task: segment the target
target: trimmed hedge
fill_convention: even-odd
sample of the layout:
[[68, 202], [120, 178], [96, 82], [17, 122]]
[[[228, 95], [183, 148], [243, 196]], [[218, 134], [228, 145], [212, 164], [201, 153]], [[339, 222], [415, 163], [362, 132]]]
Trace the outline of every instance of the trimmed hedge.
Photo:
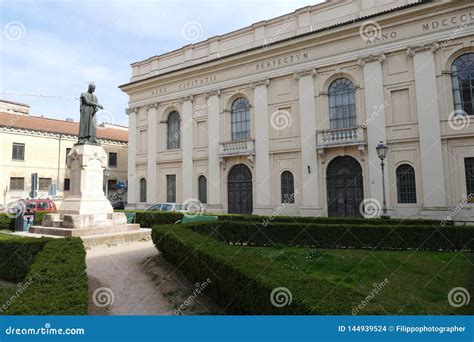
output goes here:
[[[227, 214], [220, 214], [204, 213], [208, 215], [218, 216], [219, 220], [224, 221], [253, 222], [280, 223], [300, 223], [309, 224], [313, 223], [326, 224], [342, 224], [381, 225], [432, 225], [441, 225], [441, 221], [421, 219], [392, 219], [388, 220], [380, 219], [351, 218], [347, 217], [310, 217], [288, 216], [270, 216]], [[182, 219], [183, 213], [176, 212], [142, 211], [143, 210], [127, 211], [125, 212], [132, 212], [136, 213], [136, 220], [142, 227], [149, 228], [157, 224], [171, 224]], [[452, 222], [444, 222], [444, 225], [452, 225]]]
[[9, 216], [5, 213], [4, 212], [0, 212], [0, 229], [6, 229], [13, 230], [14, 228], [14, 219]]
[[194, 231], [211, 236], [227, 243], [257, 246], [273, 246], [277, 245], [294, 246], [313, 246], [319, 248], [369, 248], [395, 250], [416, 249], [434, 251], [474, 251], [474, 227], [458, 226], [452, 226], [441, 228], [433, 226], [420, 226], [366, 225], [310, 224], [306, 225], [285, 223], [271, 223], [267, 224], [259, 223], [225, 221], [219, 222], [189, 224], [185, 225]]
[[23, 280], [26, 276], [38, 253], [42, 251], [45, 245], [51, 239], [41, 238], [21, 238], [12, 236], [11, 238], [4, 239], [0, 239], [0, 279], [8, 281], [17, 282]]
[[86, 315], [88, 304], [88, 288], [85, 259], [86, 253], [80, 238], [49, 239], [43, 249], [37, 256], [24, 280], [30, 284], [6, 311], [7, 314], [18, 315]]
[[[262, 277], [259, 268], [253, 266], [257, 261], [244, 256], [235, 257], [235, 247], [230, 246], [192, 231], [183, 226], [171, 225], [153, 226], [152, 238], [155, 245], [162, 254], [165, 260], [178, 268], [193, 283], [207, 281], [209, 285], [202, 291], [231, 314], [266, 314], [270, 315], [309, 314], [312, 308], [301, 303], [298, 298], [294, 298], [289, 306], [277, 308], [271, 304], [270, 297], [272, 290], [280, 286], [282, 279], [277, 278], [282, 276], [278, 271], [272, 272], [276, 279], [270, 279]], [[292, 279], [285, 279], [287, 283]]]

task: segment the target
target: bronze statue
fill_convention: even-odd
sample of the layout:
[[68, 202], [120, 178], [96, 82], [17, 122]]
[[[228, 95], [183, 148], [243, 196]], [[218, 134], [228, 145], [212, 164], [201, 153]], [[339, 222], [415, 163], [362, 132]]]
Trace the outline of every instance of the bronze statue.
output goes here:
[[81, 93], [80, 100], [80, 121], [79, 136], [77, 144], [98, 144], [96, 136], [96, 119], [95, 115], [98, 110], [103, 108], [98, 102], [97, 97], [93, 93], [96, 87], [93, 82], [89, 84], [88, 91], [84, 93]]

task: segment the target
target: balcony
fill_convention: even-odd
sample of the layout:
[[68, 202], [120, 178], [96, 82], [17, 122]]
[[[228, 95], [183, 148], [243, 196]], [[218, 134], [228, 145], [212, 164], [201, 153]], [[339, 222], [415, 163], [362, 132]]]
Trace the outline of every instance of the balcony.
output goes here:
[[334, 129], [316, 131], [316, 148], [321, 149], [333, 147], [354, 146], [361, 146], [365, 145], [367, 141], [366, 134], [366, 128], [362, 126], [352, 128]]
[[226, 157], [242, 156], [246, 156], [253, 161], [253, 157], [255, 154], [255, 144], [254, 140], [242, 140], [240, 141], [236, 141], [224, 142], [219, 144], [219, 157], [222, 161]]
[[325, 163], [325, 150], [329, 148], [345, 147], [350, 146], [357, 146], [362, 161], [365, 161], [367, 139], [366, 134], [366, 127], [362, 126], [357, 126], [359, 127], [340, 129], [333, 129], [316, 131], [316, 148], [322, 162]]

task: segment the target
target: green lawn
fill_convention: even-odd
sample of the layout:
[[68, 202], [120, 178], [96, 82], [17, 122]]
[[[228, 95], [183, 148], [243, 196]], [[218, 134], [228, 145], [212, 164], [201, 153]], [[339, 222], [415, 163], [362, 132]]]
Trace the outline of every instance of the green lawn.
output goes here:
[[0, 240], [6, 240], [22, 238], [22, 237], [10, 234], [6, 231], [4, 231], [0, 230]]
[[[228, 256], [248, 270], [250, 264], [255, 277], [276, 287], [287, 287], [294, 297], [314, 308], [315, 314], [418, 314], [474, 314], [473, 304], [456, 309], [448, 304], [448, 292], [455, 287], [465, 287], [473, 296], [472, 275], [473, 253], [397, 251], [378, 251], [347, 249], [273, 248], [266, 247], [233, 247], [236, 252]], [[360, 303], [363, 308], [353, 311]], [[368, 295], [374, 295], [370, 300], [365, 300]]]

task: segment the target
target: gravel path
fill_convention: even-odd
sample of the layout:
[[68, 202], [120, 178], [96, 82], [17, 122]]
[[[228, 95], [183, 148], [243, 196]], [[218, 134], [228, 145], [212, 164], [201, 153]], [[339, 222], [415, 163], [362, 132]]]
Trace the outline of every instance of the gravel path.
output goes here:
[[168, 315], [173, 314], [173, 308], [169, 300], [161, 293], [153, 280], [141, 264], [148, 258], [158, 256], [158, 252], [151, 241], [146, 241], [120, 245], [112, 247], [100, 246], [87, 250], [87, 271], [89, 279], [89, 315]]

